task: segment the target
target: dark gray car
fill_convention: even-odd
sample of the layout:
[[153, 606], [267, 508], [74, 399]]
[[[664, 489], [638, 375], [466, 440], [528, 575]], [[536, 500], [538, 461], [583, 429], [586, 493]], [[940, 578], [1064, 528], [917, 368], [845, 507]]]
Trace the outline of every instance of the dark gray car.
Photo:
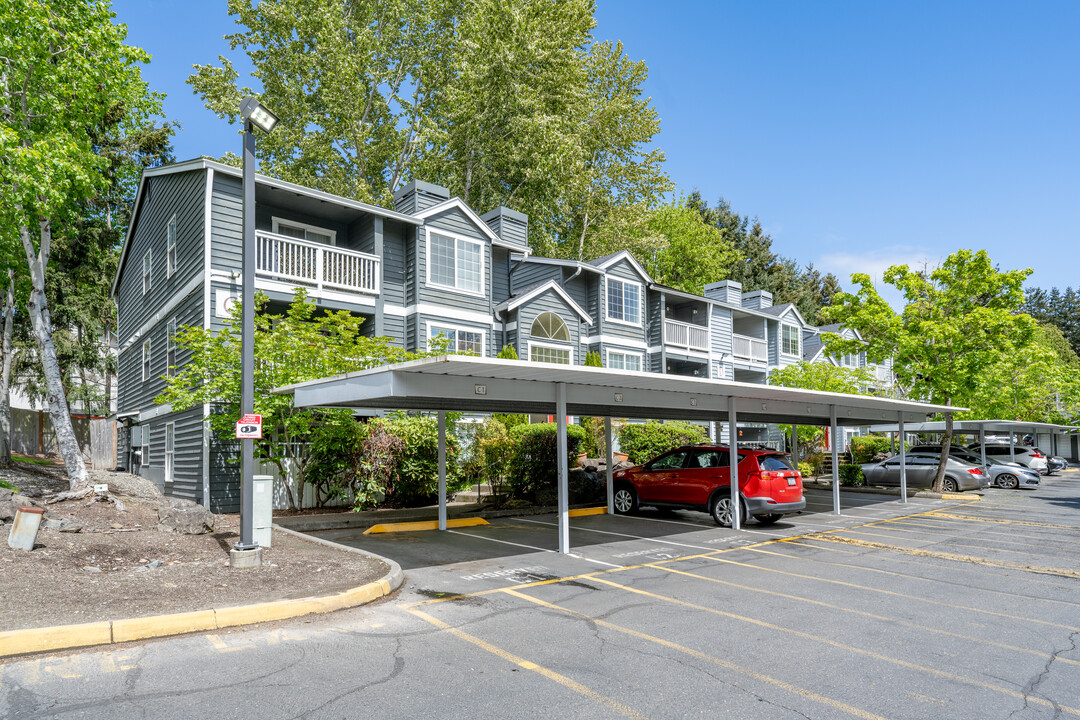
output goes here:
[[[976, 465], [951, 457], [946, 462], [946, 469], [943, 487], [944, 492], [952, 492], [979, 489], [988, 479], [983, 470]], [[905, 465], [908, 487], [931, 487], [936, 476], [940, 456], [933, 453], [907, 453]], [[900, 456], [894, 456], [878, 463], [862, 465], [862, 470], [868, 485], [900, 486]]]
[[[988, 455], [985, 465], [978, 451], [965, 448], [961, 446], [951, 445], [949, 451], [950, 456], [971, 464], [980, 466], [987, 474], [984, 486], [992, 485], [1008, 489], [1023, 487], [1031, 488], [1039, 486], [1039, 473], [1017, 463], [1008, 462]], [[941, 451], [941, 445], [924, 444], [911, 447], [911, 452], [939, 455]]]

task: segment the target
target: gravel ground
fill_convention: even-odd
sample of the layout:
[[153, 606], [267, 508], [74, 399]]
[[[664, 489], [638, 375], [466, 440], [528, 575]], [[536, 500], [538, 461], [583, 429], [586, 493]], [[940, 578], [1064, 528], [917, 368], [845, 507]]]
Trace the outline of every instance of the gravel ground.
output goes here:
[[[238, 538], [238, 515], [216, 515], [214, 532], [201, 535], [182, 535], [157, 530], [157, 508], [164, 500], [152, 482], [130, 474], [93, 471], [94, 483], [109, 483], [110, 494], [119, 504], [90, 498], [46, 504], [49, 495], [67, 488], [62, 468], [16, 463], [14, 468], [0, 470], [0, 478], [9, 481], [48, 510], [46, 517], [82, 524], [82, 531], [73, 533], [41, 528], [33, 552], [14, 550], [0, 543], [0, 631], [61, 624], [93, 622], [333, 593], [379, 579], [388, 569], [383, 562], [358, 554], [339, 551], [274, 531], [272, 547], [263, 550], [263, 567], [240, 571], [229, 567], [228, 552]], [[11, 525], [0, 528], [5, 540]]]

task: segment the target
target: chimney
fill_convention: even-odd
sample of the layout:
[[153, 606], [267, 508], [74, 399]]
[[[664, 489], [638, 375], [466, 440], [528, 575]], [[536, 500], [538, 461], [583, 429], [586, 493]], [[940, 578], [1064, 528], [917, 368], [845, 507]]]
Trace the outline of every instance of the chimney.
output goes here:
[[399, 188], [394, 194], [394, 202], [395, 210], [402, 213], [413, 215], [421, 212], [450, 198], [449, 190], [440, 186], [417, 180], [415, 180]]
[[750, 309], [760, 310], [773, 306], [773, 297], [771, 292], [760, 290], [744, 293], [741, 296], [741, 303], [743, 307]]
[[705, 297], [736, 306], [741, 306], [742, 296], [742, 286], [740, 282], [728, 280], [706, 284], [704, 290]]
[[528, 216], [524, 214], [505, 207], [500, 206], [483, 215], [482, 218], [493, 231], [504, 241], [518, 245], [523, 249], [527, 247], [528, 225]]

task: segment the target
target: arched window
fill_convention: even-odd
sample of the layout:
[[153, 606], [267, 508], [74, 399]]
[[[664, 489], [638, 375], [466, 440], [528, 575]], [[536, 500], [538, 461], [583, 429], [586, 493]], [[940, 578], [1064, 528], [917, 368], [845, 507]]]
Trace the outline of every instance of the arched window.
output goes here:
[[533, 323], [531, 327], [531, 337], [538, 339], [547, 339], [566, 342], [571, 342], [570, 334], [566, 324], [559, 316], [552, 312], [544, 312], [539, 315]]

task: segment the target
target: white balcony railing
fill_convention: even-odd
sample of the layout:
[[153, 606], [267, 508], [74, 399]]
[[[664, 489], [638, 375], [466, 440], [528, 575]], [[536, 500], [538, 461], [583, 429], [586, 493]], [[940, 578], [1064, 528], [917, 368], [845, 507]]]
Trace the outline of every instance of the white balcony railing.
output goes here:
[[765, 340], [741, 335], [733, 334], [733, 355], [735, 359], [740, 360], [748, 361], [755, 364], [767, 364], [768, 356], [767, 342]]
[[709, 333], [707, 327], [692, 324], [679, 321], [664, 319], [664, 334], [665, 344], [672, 346], [685, 348], [698, 351], [707, 352], [709, 348]]
[[379, 294], [380, 259], [375, 256], [258, 230], [256, 234], [256, 275], [321, 289], [325, 288], [360, 293]]

